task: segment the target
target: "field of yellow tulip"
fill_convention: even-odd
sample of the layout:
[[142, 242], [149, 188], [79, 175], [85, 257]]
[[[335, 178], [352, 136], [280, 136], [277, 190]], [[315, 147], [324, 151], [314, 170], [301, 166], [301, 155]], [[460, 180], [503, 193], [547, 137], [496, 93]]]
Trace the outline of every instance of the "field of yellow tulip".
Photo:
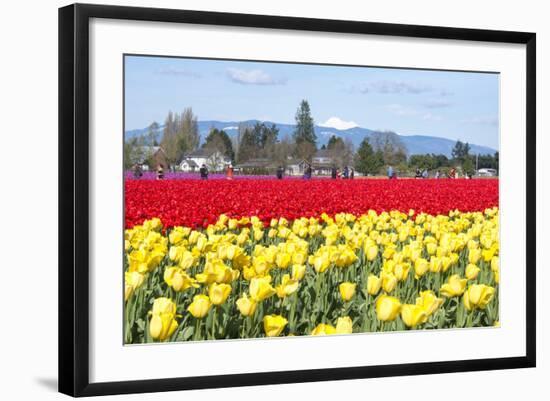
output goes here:
[[202, 230], [179, 226], [164, 229], [161, 220], [154, 218], [125, 230], [125, 342], [129, 344], [155, 342], [337, 334], [418, 329], [460, 328], [499, 325], [499, 218], [498, 207], [479, 212], [450, 212], [444, 215], [392, 211], [379, 213], [322, 215], [318, 218], [274, 219], [268, 224], [254, 216], [233, 219], [221, 214], [217, 222]]

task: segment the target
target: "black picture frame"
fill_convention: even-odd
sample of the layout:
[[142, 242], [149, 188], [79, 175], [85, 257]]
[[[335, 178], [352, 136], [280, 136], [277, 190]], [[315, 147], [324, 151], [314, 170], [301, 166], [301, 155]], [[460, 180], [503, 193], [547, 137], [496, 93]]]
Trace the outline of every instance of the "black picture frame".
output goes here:
[[[227, 387], [395, 376], [534, 367], [536, 363], [536, 196], [536, 33], [379, 23], [196, 11], [79, 4], [59, 8], [59, 281], [59, 391], [72, 396], [87, 396]], [[514, 357], [389, 365], [255, 373], [113, 382], [90, 383], [89, 376], [89, 194], [89, 83], [89, 22], [91, 18], [98, 18], [279, 29], [475, 41], [524, 44], [526, 48], [526, 206], [526, 355]]]

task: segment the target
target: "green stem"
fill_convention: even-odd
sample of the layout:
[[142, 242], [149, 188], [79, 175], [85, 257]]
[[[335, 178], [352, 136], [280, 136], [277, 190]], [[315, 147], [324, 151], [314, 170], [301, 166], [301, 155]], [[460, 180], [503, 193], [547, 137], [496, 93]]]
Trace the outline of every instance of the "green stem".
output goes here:
[[214, 340], [216, 339], [216, 334], [215, 329], [216, 331], [216, 325], [217, 311], [218, 307], [216, 305], [213, 309], [212, 327], [212, 331], [211, 335]]

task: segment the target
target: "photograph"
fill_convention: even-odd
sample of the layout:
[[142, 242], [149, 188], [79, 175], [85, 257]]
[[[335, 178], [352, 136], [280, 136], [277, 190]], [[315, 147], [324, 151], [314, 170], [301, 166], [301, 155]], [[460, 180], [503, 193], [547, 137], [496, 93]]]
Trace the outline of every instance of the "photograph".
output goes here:
[[417, 330], [436, 330], [500, 329], [499, 286], [499, 213], [500, 79], [499, 72], [426, 69], [404, 66], [319, 64], [288, 61], [199, 58], [176, 55], [123, 54], [123, 131], [109, 133], [123, 136], [124, 201], [121, 226], [121, 274], [124, 278], [120, 301], [124, 345], [303, 336], [346, 335]]

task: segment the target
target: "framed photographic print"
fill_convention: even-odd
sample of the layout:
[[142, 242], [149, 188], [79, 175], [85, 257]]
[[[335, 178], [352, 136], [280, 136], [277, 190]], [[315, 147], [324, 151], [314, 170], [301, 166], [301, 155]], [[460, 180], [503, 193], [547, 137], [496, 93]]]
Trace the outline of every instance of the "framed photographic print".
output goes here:
[[271, 16], [78, 4], [59, 9], [59, 391], [75, 396], [162, 391], [496, 369], [535, 367], [535, 33], [529, 33]]

